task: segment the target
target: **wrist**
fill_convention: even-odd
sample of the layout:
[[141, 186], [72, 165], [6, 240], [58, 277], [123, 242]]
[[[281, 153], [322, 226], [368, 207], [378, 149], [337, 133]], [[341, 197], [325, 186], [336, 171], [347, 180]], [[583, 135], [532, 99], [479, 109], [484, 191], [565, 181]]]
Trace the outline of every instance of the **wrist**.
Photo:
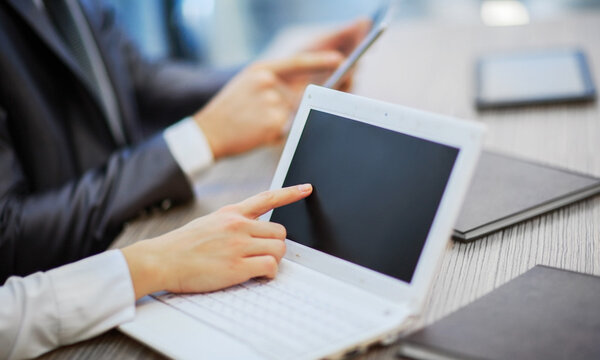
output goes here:
[[209, 119], [212, 117], [216, 117], [209, 111], [207, 112], [208, 109], [204, 109], [193, 116], [194, 121], [197, 126], [201, 129], [205, 136], [207, 142], [210, 148], [214, 158], [216, 160], [224, 156], [225, 153], [223, 144], [218, 135], [218, 129], [211, 125], [218, 123]]
[[161, 267], [152, 245], [151, 240], [144, 240], [121, 249], [128, 266], [135, 294], [136, 300], [144, 296], [166, 288], [164, 275], [161, 272]]

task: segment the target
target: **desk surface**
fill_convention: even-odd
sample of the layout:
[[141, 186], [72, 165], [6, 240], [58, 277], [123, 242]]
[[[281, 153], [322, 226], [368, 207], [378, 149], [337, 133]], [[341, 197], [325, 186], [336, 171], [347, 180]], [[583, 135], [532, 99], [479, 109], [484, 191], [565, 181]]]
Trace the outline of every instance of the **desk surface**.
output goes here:
[[[576, 14], [556, 21], [506, 28], [491, 28], [478, 24], [464, 25], [423, 22], [410, 22], [392, 27], [363, 59], [357, 73], [355, 93], [366, 96], [426, 110], [482, 122], [488, 126], [487, 148], [598, 176], [600, 169], [600, 101], [586, 104], [545, 106], [477, 112], [473, 105], [473, 63], [478, 55], [507, 50], [556, 47], [580, 47], [587, 53], [596, 85], [600, 85], [600, 12]], [[414, 325], [415, 329], [432, 322], [481, 296], [538, 264], [543, 264], [600, 276], [600, 197], [594, 197], [498, 232], [471, 244], [449, 243], [420, 320]], [[199, 196], [194, 204], [175, 208], [165, 213], [149, 214], [129, 224], [114, 246], [120, 247], [138, 240], [163, 233], [222, 206], [268, 188], [282, 147], [274, 146], [220, 162], [206, 173], [196, 189]], [[163, 358], [159, 354], [114, 330], [96, 338], [51, 352], [42, 358]], [[358, 358], [363, 359], [392, 358], [396, 348], [391, 347], [373, 349]]]

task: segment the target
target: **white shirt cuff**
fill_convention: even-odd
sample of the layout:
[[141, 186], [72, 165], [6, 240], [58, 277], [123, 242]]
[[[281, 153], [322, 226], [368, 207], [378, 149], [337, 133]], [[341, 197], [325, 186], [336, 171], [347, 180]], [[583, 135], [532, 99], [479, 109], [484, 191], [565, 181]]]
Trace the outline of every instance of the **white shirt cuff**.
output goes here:
[[176, 161], [192, 184], [195, 182], [202, 171], [212, 164], [214, 161], [213, 153], [203, 132], [190, 116], [166, 128], [163, 135], [171, 153]]
[[59, 323], [58, 336], [60, 344], [68, 344], [92, 337], [123, 323], [132, 320], [135, 315], [135, 295], [127, 263], [120, 250], [111, 250], [47, 272], [53, 286], [57, 306]]

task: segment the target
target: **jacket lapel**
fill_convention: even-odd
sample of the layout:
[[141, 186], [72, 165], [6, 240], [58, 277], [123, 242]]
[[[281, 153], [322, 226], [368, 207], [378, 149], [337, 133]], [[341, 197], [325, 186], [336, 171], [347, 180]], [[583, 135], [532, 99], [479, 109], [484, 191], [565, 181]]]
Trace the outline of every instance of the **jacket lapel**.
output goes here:
[[64, 62], [67, 67], [85, 86], [100, 108], [100, 100], [97, 95], [85, 74], [63, 43], [54, 29], [47, 16], [44, 16], [36, 6], [33, 0], [7, 0], [8, 4], [10, 4], [29, 25], [35, 32], [60, 59]]

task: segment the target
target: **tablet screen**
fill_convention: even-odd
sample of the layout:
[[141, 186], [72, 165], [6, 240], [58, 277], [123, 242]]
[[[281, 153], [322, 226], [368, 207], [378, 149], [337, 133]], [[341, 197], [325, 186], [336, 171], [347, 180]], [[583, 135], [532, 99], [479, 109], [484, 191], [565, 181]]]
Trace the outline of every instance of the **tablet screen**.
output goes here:
[[458, 154], [458, 149], [426, 140], [316, 110], [311, 110], [282, 186], [310, 183], [315, 187], [312, 195], [296, 203], [274, 210], [270, 221], [284, 224], [291, 240], [404, 281], [410, 282]]

